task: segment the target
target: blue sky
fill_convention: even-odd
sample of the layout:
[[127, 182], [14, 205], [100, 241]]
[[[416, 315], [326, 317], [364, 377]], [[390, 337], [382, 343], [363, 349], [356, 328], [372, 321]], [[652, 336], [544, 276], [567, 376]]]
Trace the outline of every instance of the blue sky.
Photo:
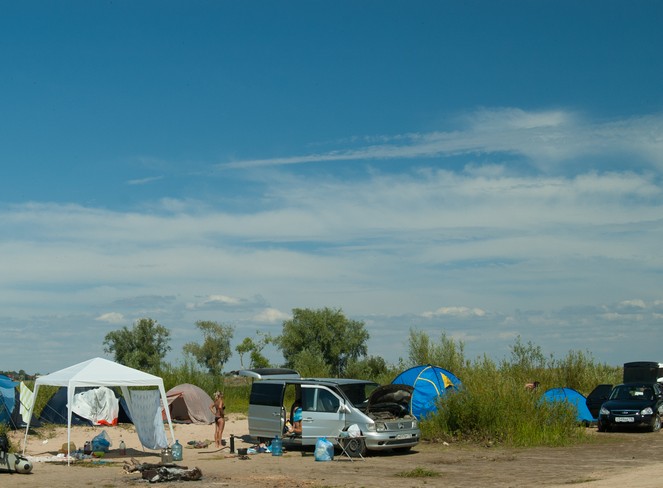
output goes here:
[[[103, 354], [104, 335], [148, 316], [172, 330], [170, 362], [179, 363], [184, 342], [201, 340], [193, 324], [198, 320], [213, 320], [236, 327], [233, 346], [260, 331], [277, 335], [293, 308], [340, 307], [349, 318], [364, 321], [370, 334], [369, 353], [393, 362], [406, 357], [409, 328], [463, 340], [468, 357], [506, 358], [517, 336], [560, 358], [572, 350], [588, 351], [599, 361], [617, 365], [629, 360], [663, 360], [658, 349], [663, 339], [663, 60], [663, 4], [657, 1], [440, 1], [288, 1], [278, 2], [140, 1], [0, 2], [0, 324], [6, 349], [0, 357], [0, 369], [45, 373]], [[267, 350], [273, 362], [282, 361], [277, 351]], [[227, 368], [239, 366], [235, 355]]]

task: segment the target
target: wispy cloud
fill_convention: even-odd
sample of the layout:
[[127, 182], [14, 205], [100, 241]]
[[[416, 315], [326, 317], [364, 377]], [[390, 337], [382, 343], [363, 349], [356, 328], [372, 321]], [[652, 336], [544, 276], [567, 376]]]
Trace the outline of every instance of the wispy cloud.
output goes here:
[[464, 127], [451, 131], [416, 134], [396, 135], [388, 142], [352, 148], [342, 148], [324, 153], [317, 153], [285, 157], [234, 161], [217, 165], [218, 169], [245, 168], [357, 160], [412, 159], [443, 157], [467, 154], [507, 153], [526, 157], [532, 166], [548, 171], [562, 162], [572, 160], [577, 164], [576, 158], [601, 155], [611, 157], [613, 153], [629, 154], [641, 160], [643, 165], [663, 169], [663, 118], [661, 114], [648, 115], [621, 120], [593, 121], [574, 113], [560, 110], [532, 112], [511, 108], [499, 109], [483, 109], [457, 118]]
[[127, 183], [129, 185], [144, 185], [158, 181], [163, 179], [165, 177], [162, 175], [158, 176], [148, 177], [145, 178], [128, 180]]

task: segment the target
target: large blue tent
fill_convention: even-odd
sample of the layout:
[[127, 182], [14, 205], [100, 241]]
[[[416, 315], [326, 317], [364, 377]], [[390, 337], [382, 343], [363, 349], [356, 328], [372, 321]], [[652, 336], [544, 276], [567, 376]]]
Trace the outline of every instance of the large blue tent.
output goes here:
[[413, 367], [399, 374], [392, 382], [392, 384], [405, 384], [414, 387], [412, 402], [412, 414], [420, 419], [436, 411], [439, 398], [449, 390], [454, 390], [460, 387], [461, 381], [452, 373], [438, 366], [428, 364]]
[[590, 412], [586, 404], [586, 397], [580, 393], [573, 389], [564, 387], [565, 388], [553, 388], [546, 391], [542, 396], [542, 401], [551, 402], [566, 402], [575, 408], [576, 413], [576, 417], [579, 422], [591, 423], [597, 421]]

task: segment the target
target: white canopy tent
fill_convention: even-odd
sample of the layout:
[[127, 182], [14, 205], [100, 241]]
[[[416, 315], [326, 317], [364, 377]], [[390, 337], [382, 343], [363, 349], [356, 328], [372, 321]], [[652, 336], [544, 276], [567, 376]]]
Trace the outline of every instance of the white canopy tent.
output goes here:
[[[72, 408], [76, 387], [82, 387], [119, 386], [126, 401], [129, 409], [129, 413], [133, 416], [129, 387], [158, 387], [162, 404], [167, 407], [167, 398], [162, 378], [101, 358], [94, 358], [89, 360], [38, 378], [35, 382], [33, 402], [29, 407], [30, 411], [28, 418], [31, 419], [35, 401], [41, 385], [67, 387], [68, 426], [67, 431], [68, 450], [67, 457], [70, 458], [69, 448], [71, 437]], [[166, 417], [169, 425], [172, 442], [176, 442], [169, 409], [165, 408]], [[30, 423], [28, 419], [26, 428], [23, 449], [23, 455], [26, 449], [28, 432]]]

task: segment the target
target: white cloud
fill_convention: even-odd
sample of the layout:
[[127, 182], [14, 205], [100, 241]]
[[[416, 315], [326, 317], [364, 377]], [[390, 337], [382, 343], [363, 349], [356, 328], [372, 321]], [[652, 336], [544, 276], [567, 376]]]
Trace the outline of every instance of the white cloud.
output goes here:
[[109, 323], [110, 324], [118, 324], [126, 322], [126, 320], [123, 314], [115, 312], [108, 312], [110, 313], [105, 313], [95, 318], [95, 320]]
[[415, 134], [398, 135], [391, 139], [397, 143], [376, 144], [358, 148], [336, 150], [324, 153], [275, 158], [235, 161], [217, 166], [221, 169], [244, 168], [354, 160], [408, 159], [427, 158], [464, 154], [501, 153], [519, 154], [528, 157], [530, 164], [540, 169], [551, 170], [553, 166], [564, 160], [574, 159], [574, 166], [578, 164], [577, 158], [581, 156], [605, 155], [609, 157], [615, 153], [627, 153], [643, 159], [650, 165], [663, 170], [663, 118], [661, 114], [647, 115], [614, 121], [591, 121], [575, 113], [558, 110], [534, 112], [513, 108], [479, 110], [461, 117], [467, 127], [456, 131]]
[[268, 308], [253, 316], [253, 320], [260, 322], [270, 323], [281, 322], [290, 319], [292, 315], [273, 308]]
[[187, 308], [193, 309], [218, 305], [224, 306], [228, 305], [233, 306], [239, 305], [241, 301], [239, 298], [222, 295], [210, 295], [196, 302], [187, 304]]
[[461, 317], [459, 318], [468, 317], [483, 317], [486, 315], [485, 311], [479, 308], [471, 308], [460, 306], [454, 306], [452, 307], [441, 307], [431, 312], [426, 312], [422, 313], [422, 316], [428, 318], [446, 316]]
[[129, 185], [143, 185], [151, 183], [157, 181], [161, 180], [165, 177], [162, 175], [158, 176], [156, 176], [143, 178], [139, 179], [134, 179], [127, 181], [128, 186]]

